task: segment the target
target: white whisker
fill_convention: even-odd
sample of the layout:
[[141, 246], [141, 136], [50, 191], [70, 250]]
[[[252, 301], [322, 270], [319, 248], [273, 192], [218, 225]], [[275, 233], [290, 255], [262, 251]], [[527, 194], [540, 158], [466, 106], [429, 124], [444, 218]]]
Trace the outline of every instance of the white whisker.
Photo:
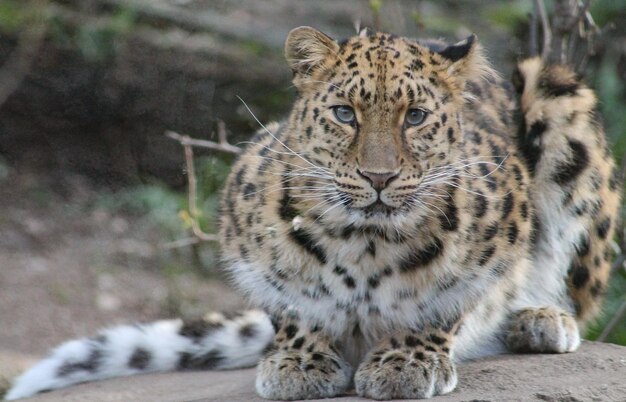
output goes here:
[[300, 155], [295, 152], [274, 135], [271, 131], [268, 130], [254, 114], [243, 99], [238, 96], [236, 97], [242, 102], [244, 106], [251, 115], [260, 126], [274, 139], [287, 150], [291, 152], [295, 156], [296, 156], [310, 165], [314, 167], [318, 167], [317, 166]]

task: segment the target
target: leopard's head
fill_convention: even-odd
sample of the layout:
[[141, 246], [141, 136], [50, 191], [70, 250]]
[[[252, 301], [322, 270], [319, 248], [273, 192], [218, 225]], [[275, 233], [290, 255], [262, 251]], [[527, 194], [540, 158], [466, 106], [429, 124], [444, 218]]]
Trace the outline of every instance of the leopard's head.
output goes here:
[[389, 34], [364, 31], [358, 36], [339, 42], [310, 27], [299, 27], [290, 32], [285, 45], [285, 54], [294, 76], [293, 81], [298, 94], [289, 122], [290, 129], [285, 140], [290, 150], [297, 154], [291, 160], [296, 167], [292, 174], [301, 173], [306, 179], [305, 184], [293, 190], [315, 205], [315, 193], [324, 200], [310, 208], [320, 213], [351, 215], [352, 220], [384, 220], [390, 217], [403, 219], [409, 214], [423, 214], [442, 196], [438, 188], [455, 179], [448, 174], [460, 160], [462, 137], [463, 105], [467, 100], [466, 81], [484, 74], [489, 68], [474, 35], [454, 45], [425, 44]]

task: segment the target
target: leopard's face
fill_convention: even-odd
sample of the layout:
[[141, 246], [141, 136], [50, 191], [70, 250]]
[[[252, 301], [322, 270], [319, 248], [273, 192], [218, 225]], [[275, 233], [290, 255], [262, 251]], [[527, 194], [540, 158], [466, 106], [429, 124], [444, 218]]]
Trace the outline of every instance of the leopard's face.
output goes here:
[[[294, 129], [289, 142], [294, 150], [319, 168], [320, 177], [310, 177], [301, 191], [305, 193], [317, 192], [326, 202], [318, 202], [321, 212], [330, 208], [364, 218], [372, 219], [426, 212], [434, 199], [444, 197], [438, 187], [453, 180], [451, 167], [459, 161], [457, 146], [460, 141], [461, 121], [460, 109], [463, 102], [458, 83], [448, 74], [448, 66], [444, 57], [417, 43], [383, 34], [354, 38], [338, 46], [336, 54], [324, 60], [323, 66], [304, 76], [296, 76], [295, 81], [300, 94], [289, 122]], [[313, 175], [316, 169], [299, 160], [305, 170]]]

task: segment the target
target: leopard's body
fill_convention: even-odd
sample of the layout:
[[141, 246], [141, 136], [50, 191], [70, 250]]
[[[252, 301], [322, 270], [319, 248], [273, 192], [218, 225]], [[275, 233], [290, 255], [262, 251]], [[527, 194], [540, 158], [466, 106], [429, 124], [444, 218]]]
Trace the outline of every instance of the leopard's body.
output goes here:
[[[264, 127], [233, 168], [222, 200], [220, 235], [225, 263], [237, 287], [271, 316], [277, 333], [271, 343], [268, 318], [246, 316], [211, 324], [204, 321], [172, 326], [180, 346], [178, 368], [232, 367], [227, 350], [216, 348], [220, 328], [246, 328], [233, 336], [246, 337], [257, 355], [267, 346], [258, 368], [256, 387], [260, 395], [276, 400], [338, 396], [353, 384], [360, 395], [378, 399], [427, 397], [448, 392], [456, 386], [455, 361], [506, 351], [569, 352], [580, 344], [579, 328], [596, 313], [608, 279], [611, 237], [619, 203], [619, 183], [600, 124], [595, 123], [595, 95], [564, 66], [544, 66], [538, 58], [520, 62], [512, 85], [497, 76], [488, 65], [474, 37], [448, 47], [382, 34], [364, 34], [339, 43], [310, 28], [299, 28], [291, 32], [285, 47], [299, 95], [287, 120]], [[128, 347], [129, 365], [137, 347]], [[82, 360], [94, 360], [87, 347]], [[151, 369], [164, 369], [153, 358]], [[55, 361], [68, 365], [60, 352]], [[82, 370], [75, 362], [71, 374]]]

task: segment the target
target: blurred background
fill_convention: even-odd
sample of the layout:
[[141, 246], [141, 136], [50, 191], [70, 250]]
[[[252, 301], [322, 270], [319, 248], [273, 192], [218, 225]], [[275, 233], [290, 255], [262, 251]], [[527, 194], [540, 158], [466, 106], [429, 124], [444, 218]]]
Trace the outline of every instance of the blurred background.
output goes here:
[[[412, 37], [435, 37], [453, 41], [476, 32], [498, 70], [508, 77], [516, 60], [528, 53], [529, 16], [533, 8], [532, 0], [506, 1], [344, 0], [340, 1], [236, 0], [0, 0], [0, 377], [10, 378], [21, 366], [67, 338], [85, 335], [112, 324], [176, 316], [198, 316], [211, 309], [231, 310], [245, 305], [220, 276], [217, 244], [197, 241], [191, 231], [182, 146], [163, 134], [168, 129], [200, 139], [215, 140], [221, 124], [233, 145], [248, 139], [259, 127], [238, 96], [263, 123], [285, 115], [295, 94], [281, 48], [288, 30], [299, 25], [312, 25], [338, 39], [353, 35], [357, 24]], [[603, 30], [583, 71], [589, 83], [599, 92], [600, 107], [618, 164], [623, 160], [626, 143], [626, 0], [593, 0], [590, 13]], [[195, 166], [199, 184], [197, 219], [205, 232], [214, 232], [219, 193], [233, 158], [232, 154], [196, 148]], [[625, 304], [626, 272], [619, 255], [603, 317], [589, 330], [589, 338], [597, 338], [612, 319], [617, 321], [602, 338], [626, 345], [626, 320], [619, 315]], [[621, 232], [615, 242], [617, 255], [624, 238]], [[546, 1], [549, 13], [554, 5]]]

